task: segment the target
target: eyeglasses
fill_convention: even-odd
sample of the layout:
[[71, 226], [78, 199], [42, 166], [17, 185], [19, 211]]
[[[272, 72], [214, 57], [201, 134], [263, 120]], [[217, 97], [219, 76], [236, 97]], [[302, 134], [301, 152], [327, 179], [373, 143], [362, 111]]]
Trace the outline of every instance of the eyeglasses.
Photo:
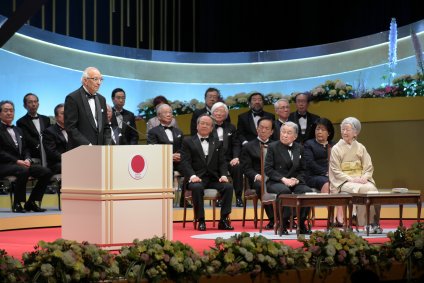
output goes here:
[[276, 107], [277, 111], [278, 110], [290, 109], [290, 106], [283, 106], [279, 107]]
[[86, 78], [92, 80], [97, 83], [98, 82], [102, 83], [104, 80], [103, 78], [91, 77], [93, 78], [88, 77]]

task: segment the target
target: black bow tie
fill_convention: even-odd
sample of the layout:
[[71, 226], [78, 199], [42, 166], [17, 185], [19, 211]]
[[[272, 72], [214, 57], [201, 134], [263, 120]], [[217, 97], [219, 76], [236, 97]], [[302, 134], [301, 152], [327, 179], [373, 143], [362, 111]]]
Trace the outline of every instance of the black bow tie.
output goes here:
[[256, 117], [257, 116], [262, 117], [264, 113], [263, 111], [258, 111], [260, 112], [253, 112], [253, 116]]
[[216, 123], [215, 127], [216, 129], [221, 128], [223, 128], [223, 125], [217, 125]]
[[40, 118], [38, 116], [32, 117], [34, 116], [30, 116], [31, 120], [35, 120]]
[[293, 145], [291, 146], [286, 145], [287, 150], [288, 150], [292, 151], [293, 149]]
[[260, 142], [262, 145], [266, 145], [269, 144], [269, 141], [265, 142], [260, 141]]
[[203, 142], [204, 141], [209, 142], [209, 138], [200, 138], [200, 141]]
[[171, 130], [174, 128], [171, 126], [164, 126], [162, 125], [165, 131], [166, 130], [169, 129], [167, 130]]
[[13, 125], [4, 124], [6, 128], [12, 128], [15, 126]]
[[306, 114], [301, 114], [297, 113], [298, 115], [299, 120], [301, 118], [307, 119], [307, 114], [305, 113]]
[[88, 94], [86, 95], [88, 99], [94, 99], [96, 95], [92, 95]]

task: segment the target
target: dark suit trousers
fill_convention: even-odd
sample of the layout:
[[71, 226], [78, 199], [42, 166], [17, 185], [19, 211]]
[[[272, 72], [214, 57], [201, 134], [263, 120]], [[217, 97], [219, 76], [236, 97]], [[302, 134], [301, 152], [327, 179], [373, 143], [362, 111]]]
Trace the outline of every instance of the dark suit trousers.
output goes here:
[[[299, 184], [291, 188], [287, 187], [286, 185], [281, 182], [274, 182], [272, 181], [268, 183], [268, 192], [278, 194], [276, 195], [285, 194], [303, 194], [307, 192], [312, 192], [312, 189], [305, 185], [301, 184]], [[306, 219], [310, 209], [309, 207], [302, 207], [300, 211], [300, 221], [304, 221]], [[288, 219], [291, 215], [291, 209], [288, 207], [284, 207], [283, 215], [284, 219]], [[284, 221], [283, 219], [283, 223], [284, 225]]]
[[2, 164], [0, 167], [0, 171], [2, 172], [2, 176], [14, 176], [17, 178], [15, 183], [14, 192], [14, 203], [22, 202], [26, 202], [26, 184], [28, 180], [29, 176], [37, 178], [37, 182], [35, 187], [33, 188], [28, 201], [41, 201], [43, 197], [46, 187], [49, 182], [52, 175], [50, 169], [43, 167], [39, 165], [32, 165], [28, 168], [16, 165], [10, 164]]
[[[274, 221], [274, 218], [273, 209], [272, 205], [265, 205], [264, 208], [267, 215], [270, 221]], [[261, 182], [257, 181], [252, 183], [251, 182], [251, 187], [255, 190], [257, 195], [261, 198]]]
[[241, 169], [240, 164], [239, 164], [235, 166], [231, 166], [229, 162], [228, 163], [228, 169], [231, 176], [235, 194], [236, 198], [242, 198], [243, 188], [243, 176], [241, 172]]
[[209, 182], [205, 182], [203, 178], [203, 181], [198, 183], [188, 183], [187, 189], [192, 191], [193, 205], [195, 210], [196, 218], [199, 219], [205, 219], [204, 206], [204, 189], [212, 188], [213, 189], [217, 189], [222, 199], [221, 214], [221, 219], [228, 217], [231, 212], [231, 208], [233, 193], [233, 187], [231, 183]]

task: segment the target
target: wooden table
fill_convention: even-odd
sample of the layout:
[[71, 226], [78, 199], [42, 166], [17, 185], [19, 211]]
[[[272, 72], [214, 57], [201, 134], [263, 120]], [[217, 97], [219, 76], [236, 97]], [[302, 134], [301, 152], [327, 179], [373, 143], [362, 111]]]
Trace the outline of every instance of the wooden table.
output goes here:
[[417, 220], [419, 223], [420, 219], [422, 202], [421, 197], [421, 191], [409, 191], [406, 193], [396, 193], [389, 190], [379, 190], [378, 192], [374, 192], [365, 194], [357, 193], [352, 193], [352, 205], [366, 205], [366, 218], [367, 236], [369, 235], [370, 211], [370, 205], [399, 204], [399, 225], [403, 227], [402, 215], [403, 217], [403, 204], [417, 204]]
[[[351, 219], [352, 211], [352, 204], [351, 200], [352, 196], [349, 194], [338, 194], [319, 193], [315, 194], [280, 194], [278, 199], [279, 203], [279, 217], [280, 221], [279, 230], [279, 235], [282, 236], [283, 226], [282, 228], [283, 210], [283, 206], [293, 207], [296, 208], [297, 215], [300, 216], [300, 207], [328, 206], [328, 211], [327, 228], [329, 228], [332, 216], [334, 215], [334, 206], [343, 206], [344, 210], [344, 215], [347, 215], [347, 207], [349, 207], [349, 219]], [[347, 230], [347, 219], [345, 216], [344, 221], [344, 229]], [[300, 223], [298, 223], [296, 232], [298, 236], [300, 232]]]

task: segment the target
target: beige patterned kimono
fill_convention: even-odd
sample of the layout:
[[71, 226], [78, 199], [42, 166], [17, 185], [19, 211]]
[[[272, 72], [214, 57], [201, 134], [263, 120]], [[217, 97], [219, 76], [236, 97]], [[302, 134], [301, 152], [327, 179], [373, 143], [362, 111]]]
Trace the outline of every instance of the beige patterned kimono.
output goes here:
[[[371, 158], [366, 149], [363, 145], [355, 140], [349, 146], [342, 138], [331, 150], [329, 170], [330, 189], [331, 193], [347, 192], [348, 193], [366, 193], [369, 191], [377, 191], [375, 184], [375, 182], [372, 177], [373, 169]], [[362, 226], [366, 224], [365, 206], [362, 205], [354, 207], [354, 213], [355, 215], [355, 208], [359, 226]], [[378, 224], [379, 220], [379, 207], [371, 207], [370, 212], [370, 220], [371, 224]], [[354, 177], [364, 177], [369, 181], [365, 184], [355, 183], [351, 182]]]

